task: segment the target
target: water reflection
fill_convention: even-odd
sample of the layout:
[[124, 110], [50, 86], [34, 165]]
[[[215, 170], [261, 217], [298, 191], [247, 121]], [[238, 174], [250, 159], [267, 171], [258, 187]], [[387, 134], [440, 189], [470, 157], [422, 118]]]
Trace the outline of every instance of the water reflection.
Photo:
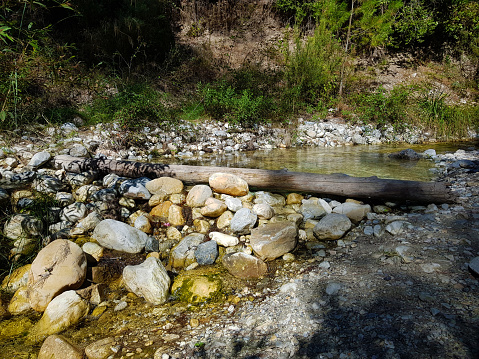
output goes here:
[[275, 170], [284, 169], [294, 172], [305, 172], [326, 174], [337, 173], [342, 173], [358, 177], [376, 176], [380, 178], [426, 181], [433, 179], [435, 175], [431, 170], [434, 166], [434, 162], [429, 160], [409, 161], [402, 161], [390, 159], [388, 154], [408, 148], [412, 148], [419, 153], [431, 148], [435, 149], [438, 154], [474, 147], [474, 143], [468, 143], [446, 143], [422, 145], [392, 145], [348, 146], [332, 148], [323, 148], [313, 147], [282, 149], [264, 150], [259, 151], [204, 155], [199, 158], [188, 158], [160, 159], [156, 161], [161, 163], [230, 167], [269, 169]]

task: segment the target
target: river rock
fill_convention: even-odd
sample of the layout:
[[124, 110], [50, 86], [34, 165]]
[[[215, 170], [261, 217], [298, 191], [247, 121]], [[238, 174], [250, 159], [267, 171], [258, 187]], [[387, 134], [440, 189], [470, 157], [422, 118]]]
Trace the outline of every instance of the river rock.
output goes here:
[[260, 204], [255, 204], [252, 209], [252, 212], [257, 215], [259, 219], [264, 219], [268, 220], [272, 218], [274, 216], [275, 212], [273, 208], [269, 204], [265, 203], [258, 203]]
[[55, 194], [58, 192], [63, 191], [67, 187], [62, 181], [57, 178], [45, 175], [40, 175], [42, 176], [37, 176], [33, 182], [32, 186], [36, 191], [47, 194]]
[[303, 216], [304, 220], [313, 219], [319, 219], [323, 217], [327, 212], [325, 208], [321, 205], [317, 198], [313, 198], [315, 199], [306, 199], [302, 200], [302, 204], [300, 208], [300, 211]]
[[274, 223], [269, 223], [254, 229], [251, 232], [250, 244], [255, 254], [263, 260], [273, 260], [289, 252], [295, 248], [297, 241], [298, 230], [295, 224], [287, 221]]
[[206, 233], [210, 230], [211, 226], [209, 222], [206, 220], [197, 218], [193, 220], [194, 231], [197, 232], [202, 233]]
[[75, 202], [74, 198], [72, 193], [66, 192], [59, 192], [55, 194], [55, 199], [61, 207], [65, 207]]
[[137, 217], [134, 223], [134, 227], [142, 231], [143, 232], [148, 234], [152, 232], [152, 226], [150, 222], [150, 221], [146, 215], [141, 215]]
[[[96, 192], [91, 195], [91, 200], [96, 201], [108, 202], [112, 202], [116, 200], [118, 196], [118, 193], [116, 189], [112, 188], [105, 188]], [[133, 199], [128, 198], [132, 201]]]
[[186, 267], [195, 262], [195, 257], [194, 253], [200, 243], [204, 242], [205, 235], [198, 233], [194, 233], [187, 236], [181, 240], [181, 242], [172, 249], [170, 255], [170, 263], [173, 268], [181, 268]]
[[78, 188], [73, 192], [73, 195], [77, 202], [86, 202], [90, 199], [92, 195], [101, 189], [99, 186], [88, 184], [90, 185], [85, 185]]
[[96, 177], [96, 173], [90, 172], [84, 172], [79, 174], [71, 173], [67, 173], [66, 178], [65, 178], [70, 185], [74, 187], [77, 187], [90, 184], [94, 181]]
[[172, 226], [168, 227], [166, 231], [166, 235], [169, 240], [177, 241], [181, 240], [182, 236], [180, 231], [175, 227], [170, 227]]
[[70, 148], [69, 153], [69, 155], [75, 157], [86, 157], [88, 154], [88, 149], [84, 146], [81, 144], [75, 144]]
[[401, 151], [389, 154], [388, 158], [403, 160], [418, 160], [422, 158], [422, 156], [413, 150], [411, 149], [406, 149]]
[[230, 211], [235, 212], [236, 212], [240, 209], [243, 208], [243, 204], [241, 200], [238, 198], [237, 197], [225, 196], [224, 200], [226, 205]]
[[142, 178], [132, 179], [126, 180], [122, 182], [119, 189], [119, 193], [124, 196], [128, 198], [147, 200], [152, 196], [145, 186], [150, 180], [149, 178], [145, 177], [140, 177]]
[[181, 226], [185, 224], [186, 220], [183, 215], [183, 209], [180, 205], [173, 204], [169, 207], [168, 214], [168, 222], [173, 226]]
[[227, 207], [225, 203], [220, 200], [210, 197], [205, 202], [205, 206], [201, 208], [201, 214], [206, 217], [211, 217], [215, 218], [220, 216], [222, 214], [227, 210]]
[[46, 338], [41, 347], [38, 355], [37, 359], [83, 359], [83, 352], [64, 337], [60, 335], [51, 335]]
[[98, 224], [102, 221], [102, 217], [98, 212], [94, 211], [93, 211], [84, 218], [79, 221], [76, 225], [75, 227], [70, 230], [70, 235], [74, 236], [78, 235], [82, 235], [87, 233], [95, 229]]
[[156, 217], [167, 219], [169, 214], [169, 209], [173, 204], [173, 203], [169, 201], [164, 201], [166, 202], [161, 203], [156, 206], [150, 211], [150, 215]]
[[216, 192], [230, 195], [239, 197], [245, 195], [249, 192], [249, 188], [247, 182], [240, 177], [230, 173], [213, 173], [209, 178], [209, 184], [212, 189]]
[[21, 238], [32, 238], [40, 236], [42, 232], [43, 228], [43, 223], [35, 217], [29, 215], [23, 214], [16, 214], [5, 224], [4, 231], [4, 236], [10, 239], [15, 240]]
[[474, 275], [479, 276], [479, 256], [474, 258], [469, 262], [468, 267], [469, 269]]
[[46, 151], [42, 151], [35, 154], [30, 160], [28, 164], [28, 166], [33, 168], [37, 168], [48, 162], [51, 158], [51, 157], [50, 153]]
[[29, 299], [29, 291], [26, 285], [19, 288], [18, 289], [10, 301], [7, 309], [12, 315], [16, 315], [23, 314], [31, 310], [32, 310]]
[[367, 214], [371, 212], [371, 205], [365, 205], [352, 202], [346, 202], [334, 207], [332, 213], [345, 214], [353, 223], [358, 223], [367, 216]]
[[31, 268], [31, 264], [27, 264], [14, 270], [11, 274], [8, 275], [4, 278], [0, 287], [2, 290], [8, 293], [13, 293], [17, 291], [21, 287], [27, 285], [28, 281], [29, 272]]
[[233, 232], [242, 233], [249, 233], [256, 223], [257, 221], [257, 215], [253, 213], [250, 209], [246, 208], [242, 208], [234, 214], [230, 224], [230, 227]]
[[213, 196], [213, 193], [210, 187], [206, 185], [195, 185], [189, 192], [186, 198], [186, 202], [187, 206], [192, 207], [202, 207], [204, 206], [207, 199]]
[[121, 177], [116, 174], [112, 173], [110, 173], [103, 177], [102, 184], [104, 187], [109, 188], [117, 188], [120, 182], [127, 179]]
[[59, 239], [50, 243], [40, 251], [33, 262], [30, 270], [28, 283], [29, 291], [30, 303], [33, 309], [37, 311], [43, 311], [54, 297], [63, 292], [70, 289], [76, 289], [81, 286], [86, 276], [87, 263], [85, 255], [81, 248], [76, 244], [68, 240]]
[[126, 266], [123, 271], [123, 280], [127, 289], [139, 296], [145, 298], [145, 300], [155, 305], [163, 304], [167, 300], [170, 284], [170, 279], [165, 268], [159, 259], [153, 257], [149, 257], [142, 263], [135, 266]]
[[79, 130], [77, 126], [73, 123], [69, 122], [68, 123], [64, 123], [60, 128], [64, 135], [67, 135], [73, 132], [77, 132]]
[[144, 249], [148, 236], [147, 234], [122, 222], [111, 219], [105, 219], [98, 224], [93, 231], [92, 238], [96, 240], [101, 245], [107, 248], [130, 253], [139, 253]]
[[244, 279], [248, 279], [257, 278], [264, 276], [267, 272], [267, 266], [265, 262], [258, 258], [249, 254], [241, 252], [234, 252], [236, 253], [224, 254], [222, 261], [223, 266], [227, 269], [230, 274], [238, 278]]
[[231, 247], [236, 245], [240, 242], [236, 236], [233, 236], [219, 232], [210, 232], [209, 237], [219, 245], [226, 247]]
[[385, 227], [385, 229], [386, 231], [392, 235], [397, 235], [401, 233], [404, 225], [407, 222], [401, 221], [394, 221], [390, 223]]
[[286, 203], [285, 197], [281, 195], [268, 192], [259, 191], [255, 193], [255, 197], [254, 202], [256, 204], [268, 204], [273, 207], [278, 206], [276, 207], [284, 206]]
[[346, 232], [351, 228], [352, 224], [350, 219], [345, 215], [336, 213], [332, 213], [324, 216], [314, 227], [313, 232], [315, 237], [321, 240], [334, 240], [343, 237]]
[[75, 291], [71, 290], [63, 293], [53, 299], [48, 305], [40, 320], [38, 321], [30, 331], [26, 340], [33, 342], [39, 342], [49, 335], [58, 333], [76, 324], [84, 317], [88, 314], [89, 308], [88, 302], [80, 297]]
[[286, 204], [289, 205], [297, 204], [301, 204], [303, 199], [305, 197], [297, 193], [289, 193], [286, 199]]
[[97, 261], [98, 261], [102, 258], [104, 250], [104, 248], [96, 243], [92, 242], [87, 242], [83, 244], [82, 249], [86, 254], [90, 255]]
[[53, 234], [54, 233], [61, 231], [65, 229], [70, 229], [73, 225], [73, 223], [69, 221], [60, 221], [49, 226], [48, 231]]
[[151, 194], [164, 194], [168, 195], [173, 194], [180, 194], [183, 190], [184, 186], [182, 181], [174, 178], [168, 177], [161, 177], [152, 180], [148, 182], [145, 186]]
[[108, 337], [94, 342], [85, 347], [85, 354], [88, 359], [105, 359], [111, 355], [114, 355], [114, 351], [112, 349], [117, 343], [114, 337]]
[[209, 265], [213, 264], [218, 256], [218, 246], [214, 239], [206, 242], [200, 243], [195, 251], [195, 255], [196, 261], [199, 265]]
[[68, 206], [63, 209], [60, 215], [60, 219], [63, 221], [68, 221], [74, 223], [82, 219], [86, 216], [87, 209], [85, 204], [80, 202], [76, 202]]
[[423, 156], [427, 158], [436, 158], [437, 156], [437, 154], [435, 150], [433, 149], [428, 149], [423, 152]]
[[213, 272], [204, 274], [200, 271], [186, 271], [177, 276], [174, 281], [171, 290], [173, 295], [179, 299], [179, 300], [194, 304], [198, 303], [214, 301], [220, 299], [222, 284], [221, 277]]
[[231, 211], [225, 211], [216, 221], [216, 225], [218, 229], [223, 229], [228, 227], [228, 225], [229, 227], [232, 219], [233, 219], [234, 215]]
[[[156, 193], [158, 194], [153, 194], [150, 198], [148, 202], [149, 206], [152, 208], [160, 204], [165, 201], [168, 196], [166, 193]], [[134, 202], [133, 205], [132, 207], [134, 207]]]

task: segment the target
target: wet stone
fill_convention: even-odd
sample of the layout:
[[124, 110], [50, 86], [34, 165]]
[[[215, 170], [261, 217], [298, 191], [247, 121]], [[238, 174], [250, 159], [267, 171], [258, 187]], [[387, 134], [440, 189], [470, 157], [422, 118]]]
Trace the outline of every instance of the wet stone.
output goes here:
[[195, 251], [195, 256], [196, 260], [199, 265], [209, 265], [213, 264], [218, 256], [218, 246], [216, 242], [212, 240], [202, 243], [200, 243]]

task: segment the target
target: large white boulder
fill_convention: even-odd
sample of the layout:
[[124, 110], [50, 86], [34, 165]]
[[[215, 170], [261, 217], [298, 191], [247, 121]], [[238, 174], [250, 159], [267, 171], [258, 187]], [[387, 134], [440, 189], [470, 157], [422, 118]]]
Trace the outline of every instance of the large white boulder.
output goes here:
[[111, 219], [105, 219], [98, 224], [93, 231], [92, 238], [96, 240], [101, 246], [111, 249], [129, 253], [138, 253], [143, 250], [148, 239], [148, 235], [140, 230], [130, 226], [122, 222]]
[[133, 266], [126, 266], [123, 271], [123, 280], [127, 289], [141, 297], [143, 297], [149, 302], [155, 305], [163, 304], [167, 300], [170, 284], [170, 279], [166, 270], [159, 259], [152, 257], [148, 257], [143, 263]]
[[86, 276], [87, 262], [85, 255], [81, 248], [76, 244], [68, 240], [59, 239], [50, 243], [40, 251], [31, 266], [29, 274], [28, 286], [30, 306], [37, 311], [44, 311], [47, 306], [54, 297], [67, 290], [79, 288], [83, 283]]

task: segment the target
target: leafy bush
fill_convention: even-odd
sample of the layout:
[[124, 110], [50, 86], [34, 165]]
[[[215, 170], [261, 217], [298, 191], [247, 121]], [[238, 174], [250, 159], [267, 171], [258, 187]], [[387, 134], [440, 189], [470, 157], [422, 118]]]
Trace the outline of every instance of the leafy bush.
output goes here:
[[221, 120], [224, 119], [233, 124], [242, 125], [247, 127], [263, 121], [271, 116], [271, 112], [273, 108], [273, 102], [262, 96], [255, 96], [250, 89], [244, 89], [241, 93], [237, 93], [234, 88], [225, 81], [220, 82], [212, 85], [207, 85], [199, 84], [198, 88], [198, 92], [202, 98], [204, 109], [207, 114], [215, 119]]

